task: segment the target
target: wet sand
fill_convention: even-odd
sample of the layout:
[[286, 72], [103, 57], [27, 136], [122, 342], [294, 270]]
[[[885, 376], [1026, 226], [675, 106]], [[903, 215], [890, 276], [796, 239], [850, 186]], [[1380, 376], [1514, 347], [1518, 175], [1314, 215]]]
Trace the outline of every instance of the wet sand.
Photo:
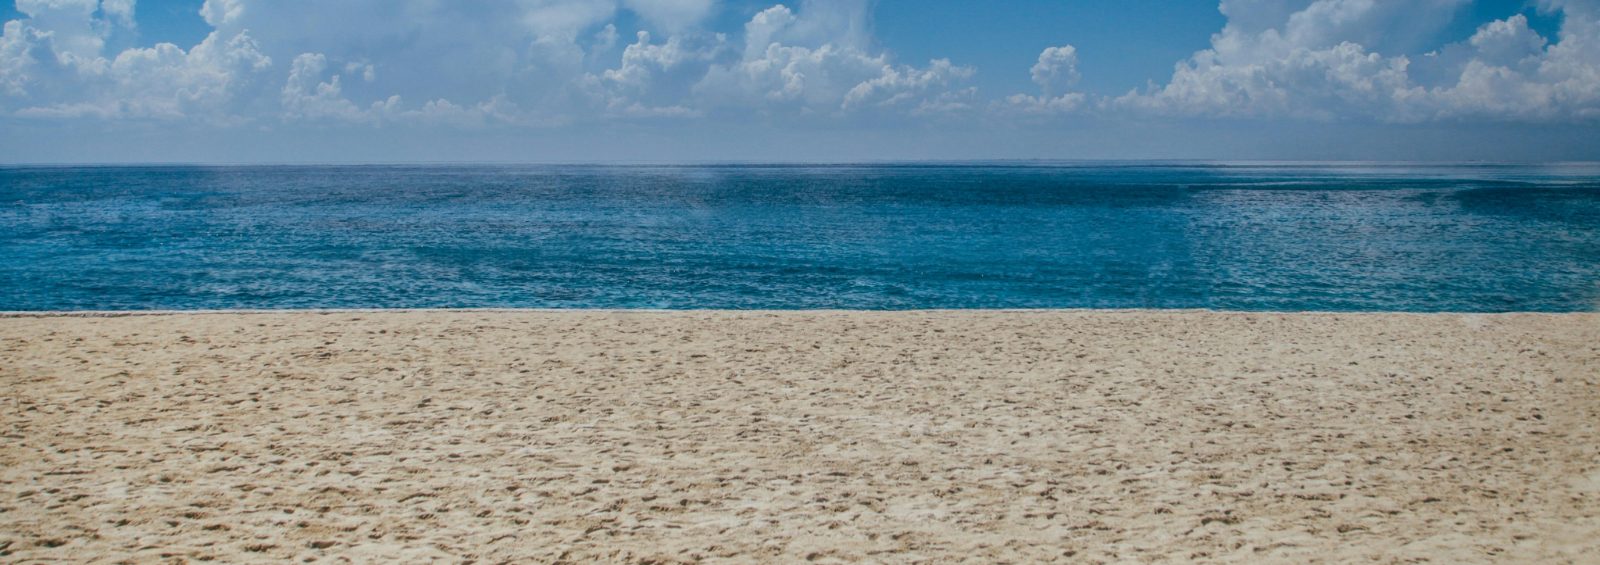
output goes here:
[[1359, 315], [1172, 312], [440, 312], [0, 317], [0, 561], [357, 561], [912, 562], [1279, 561], [1594, 562], [1600, 558], [1600, 315]]

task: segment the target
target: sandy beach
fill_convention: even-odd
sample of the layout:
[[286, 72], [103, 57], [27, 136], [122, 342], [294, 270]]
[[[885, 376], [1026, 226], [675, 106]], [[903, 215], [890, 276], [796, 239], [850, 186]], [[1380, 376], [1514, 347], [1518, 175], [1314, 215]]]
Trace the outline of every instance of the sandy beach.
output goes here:
[[1600, 315], [1366, 315], [1173, 312], [436, 312], [0, 317], [0, 411], [5, 437], [0, 456], [0, 561], [226, 561], [799, 562], [1275, 561], [1594, 562], [1600, 559]]

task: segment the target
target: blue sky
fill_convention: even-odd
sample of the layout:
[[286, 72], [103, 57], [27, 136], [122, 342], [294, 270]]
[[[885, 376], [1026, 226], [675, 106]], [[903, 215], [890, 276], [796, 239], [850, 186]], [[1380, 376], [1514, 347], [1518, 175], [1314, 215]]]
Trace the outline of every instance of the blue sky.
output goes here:
[[1268, 159], [1600, 160], [1600, 0], [1120, 0], [879, 0], [507, 0], [460, 3], [415, 0], [9, 0], [0, 4], [0, 128], [0, 162], [579, 161], [850, 161], [914, 159], [1086, 159], [1131, 158]]

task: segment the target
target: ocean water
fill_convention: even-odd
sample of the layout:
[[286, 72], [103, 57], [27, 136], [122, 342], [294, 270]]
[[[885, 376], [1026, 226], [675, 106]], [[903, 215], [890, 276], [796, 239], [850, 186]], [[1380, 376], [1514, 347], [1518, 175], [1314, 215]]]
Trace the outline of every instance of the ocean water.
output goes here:
[[83, 310], [464, 307], [735, 309], [1115, 308], [1324, 311], [1592, 311], [1600, 307], [1600, 166], [1223, 164], [1165, 163], [962, 163], [842, 166], [534, 166], [0, 167], [0, 310]]

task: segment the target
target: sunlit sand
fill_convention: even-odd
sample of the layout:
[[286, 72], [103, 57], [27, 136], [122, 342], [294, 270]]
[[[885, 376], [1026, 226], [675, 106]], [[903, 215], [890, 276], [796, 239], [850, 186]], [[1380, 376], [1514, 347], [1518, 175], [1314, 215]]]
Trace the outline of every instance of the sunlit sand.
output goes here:
[[1375, 315], [1110, 312], [685, 312], [348, 312], [0, 318], [0, 406], [6, 437], [0, 455], [0, 550], [6, 561], [420, 559], [575, 561], [981, 561], [1210, 559], [1248, 562], [1325, 560], [1580, 561], [1600, 553], [1600, 315]]

